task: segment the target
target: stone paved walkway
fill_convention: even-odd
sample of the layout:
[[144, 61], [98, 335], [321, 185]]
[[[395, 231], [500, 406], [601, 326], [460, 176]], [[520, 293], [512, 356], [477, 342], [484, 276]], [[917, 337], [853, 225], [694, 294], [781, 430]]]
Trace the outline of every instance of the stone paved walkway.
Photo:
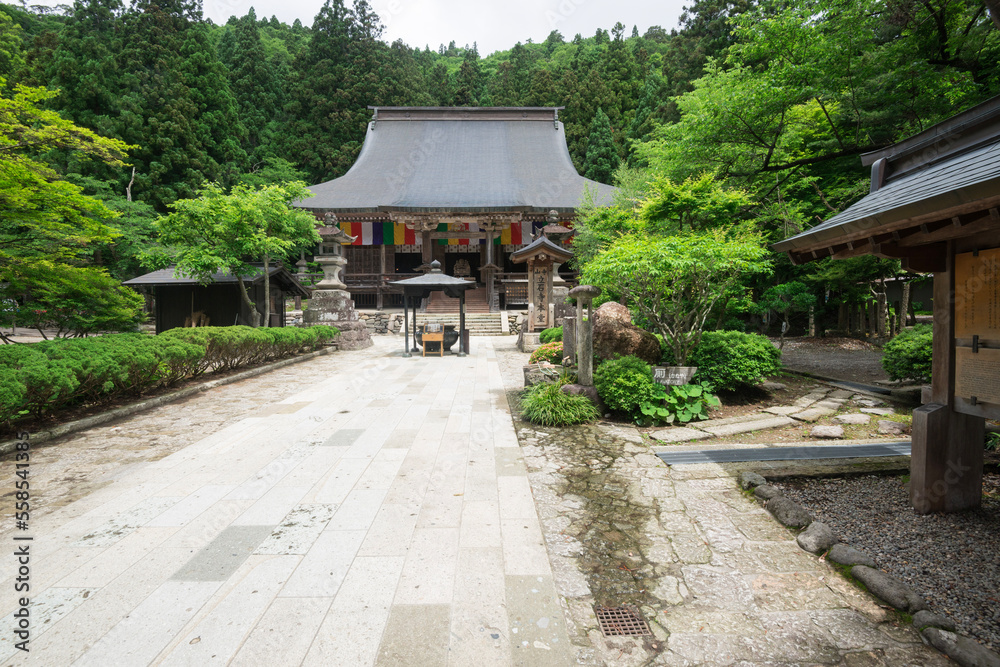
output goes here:
[[[594, 426], [548, 432], [511, 420], [508, 397], [519, 385], [522, 356], [513, 349], [513, 338], [474, 338], [469, 358], [399, 358], [397, 338], [379, 337], [371, 350], [331, 355], [219, 389], [33, 450], [32, 641], [28, 657], [12, 649], [14, 558], [0, 558], [0, 665], [520, 665], [761, 664], [944, 665], [948, 660], [922, 645], [915, 633], [821, 562], [798, 549], [788, 532], [739, 491], [723, 465], [666, 468], [630, 428]], [[595, 626], [594, 604], [635, 604], [650, 622], [653, 634], [644, 638], [604, 638]], [[11, 461], [2, 462], [0, 482], [13, 489]], [[4, 517], [0, 538], [11, 545], [11, 518]]]
[[[799, 549], [791, 533], [737, 487], [734, 464], [710, 464], [667, 467], [652, 452], [633, 427], [600, 424], [562, 429], [539, 428], [518, 420], [517, 427], [559, 592], [570, 611], [570, 635], [580, 665], [879, 665], [884, 666], [953, 664], [934, 649], [926, 647], [911, 626], [846, 580], [828, 564]], [[652, 635], [642, 638], [602, 636], [593, 606], [635, 605], [650, 623]], [[507, 378], [514, 383], [520, 358], [498, 344]]]
[[[0, 558], [1, 665], [351, 665], [563, 665], [571, 662], [566, 623], [558, 599], [491, 339], [473, 339], [471, 357], [399, 358], [397, 338], [379, 337], [371, 350], [334, 354], [229, 386], [34, 450], [32, 490], [39, 502], [32, 517], [31, 650], [27, 656], [12, 648], [14, 558]], [[11, 518], [5, 517], [1, 539], [11, 545]], [[11, 489], [11, 461], [3, 461], [3, 478]]]

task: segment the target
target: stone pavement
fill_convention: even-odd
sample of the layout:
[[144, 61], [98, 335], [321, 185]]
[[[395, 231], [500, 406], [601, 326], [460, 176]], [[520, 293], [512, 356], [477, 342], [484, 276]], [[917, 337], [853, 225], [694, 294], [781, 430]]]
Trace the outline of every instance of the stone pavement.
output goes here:
[[[802, 423], [810, 423], [832, 416], [844, 407], [858, 407], [862, 412], [837, 416], [839, 424], [867, 424], [871, 418], [871, 414], [892, 415], [895, 411], [891, 408], [884, 407], [884, 401], [860, 393], [828, 387], [818, 387], [808, 394], [797, 399], [791, 405], [770, 407], [758, 412], [732, 417], [688, 423], [684, 426], [673, 427], [651, 432], [650, 436], [654, 439], [668, 444], [699, 441], [714, 438], [730, 438], [737, 435], [773, 429], [780, 429]], [[822, 437], [843, 438], [843, 428], [835, 425], [836, 432]], [[896, 429], [895, 434], [903, 432]]]
[[[398, 338], [377, 337], [374, 349], [330, 355], [221, 388], [32, 450], [32, 639], [28, 656], [12, 650], [14, 558], [0, 558], [0, 665], [522, 665], [761, 664], [944, 665], [948, 660], [923, 645], [912, 630], [822, 562], [798, 549], [790, 533], [737, 489], [729, 468], [717, 465], [667, 468], [630, 428], [602, 425], [545, 431], [511, 419], [508, 397], [520, 384], [524, 355], [514, 350], [514, 338], [473, 338], [470, 357], [400, 359]], [[654, 633], [644, 638], [604, 637], [596, 627], [594, 605], [636, 604]], [[2, 462], [0, 482], [12, 489], [12, 461]], [[13, 545], [11, 520], [5, 516], [0, 539]]]
[[[849, 582], [825, 562], [798, 548], [793, 535], [753, 500], [739, 491], [735, 477], [742, 464], [708, 464], [667, 467], [656, 457], [634, 428], [603, 423], [560, 429], [540, 428], [519, 420], [516, 424], [558, 589], [569, 611], [570, 640], [576, 648], [578, 665], [837, 665], [854, 666], [949, 665], [951, 661], [925, 645], [909, 623]], [[594, 606], [635, 606], [649, 623], [651, 635], [643, 637], [605, 637], [599, 629]], [[515, 382], [519, 358], [498, 343], [502, 368], [509, 383]], [[759, 468], [782, 465], [768, 461]]]
[[[12, 648], [15, 558], [1, 558], [0, 664], [5, 665], [410, 665], [563, 665], [572, 663], [566, 620], [559, 601], [491, 339], [473, 337], [470, 357], [399, 358], [399, 339], [379, 336], [373, 349], [331, 355], [237, 383], [33, 450], [32, 491], [37, 501], [31, 523], [31, 651], [27, 655]], [[12, 489], [12, 461], [3, 461], [2, 479]], [[0, 537], [11, 546], [11, 519], [6, 516]]]

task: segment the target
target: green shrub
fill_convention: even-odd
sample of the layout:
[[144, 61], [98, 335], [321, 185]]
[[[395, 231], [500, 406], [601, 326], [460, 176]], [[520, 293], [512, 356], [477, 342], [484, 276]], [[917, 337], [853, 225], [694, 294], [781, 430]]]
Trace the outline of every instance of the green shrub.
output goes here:
[[912, 328], [903, 330], [885, 345], [883, 351], [882, 366], [892, 380], [912, 380], [920, 382], [931, 382], [933, 327], [929, 324], [921, 324]]
[[1000, 432], [987, 432], [985, 440], [985, 450], [994, 451], [1000, 450]]
[[637, 417], [637, 422], [641, 425], [658, 424], [687, 423], [693, 420], [703, 420], [708, 418], [708, 408], [720, 406], [720, 401], [712, 392], [713, 388], [707, 383], [703, 383], [665, 387], [657, 385], [658, 392], [653, 402], [645, 402], [640, 407], [641, 417]]
[[640, 413], [640, 406], [644, 403], [653, 403], [656, 399], [658, 386], [653, 379], [651, 367], [642, 360], [634, 356], [628, 356], [602, 362], [594, 372], [594, 383], [600, 397], [611, 410], [634, 416]]
[[340, 333], [335, 327], [316, 326], [303, 329], [288, 328], [254, 329], [247, 327], [213, 327], [174, 329], [157, 336], [136, 333], [114, 334], [88, 338], [58, 339], [38, 343], [0, 346], [0, 423], [12, 421], [28, 415], [39, 417], [75, 404], [97, 402], [124, 395], [140, 395], [159, 386], [168, 386], [210, 370], [226, 370], [279, 358], [318, 347]]
[[529, 363], [547, 362], [557, 364], [561, 364], [563, 355], [563, 345], [562, 341], [558, 341], [545, 344], [541, 346], [532, 353], [529, 359]]
[[539, 341], [543, 344], [559, 341], [560, 343], [562, 341], [563, 333], [563, 327], [561, 326], [544, 329], [539, 335]]
[[718, 389], [733, 390], [745, 386], [754, 386], [781, 369], [781, 353], [766, 337], [755, 334], [749, 334], [736, 331], [713, 331], [704, 333], [701, 341], [688, 360], [690, 365], [699, 367], [695, 379], [707, 382]]
[[526, 390], [521, 399], [522, 416], [529, 422], [543, 426], [563, 426], [583, 423], [595, 420], [600, 417], [599, 411], [586, 396], [566, 394], [561, 391], [561, 383], [545, 383], [535, 385]]

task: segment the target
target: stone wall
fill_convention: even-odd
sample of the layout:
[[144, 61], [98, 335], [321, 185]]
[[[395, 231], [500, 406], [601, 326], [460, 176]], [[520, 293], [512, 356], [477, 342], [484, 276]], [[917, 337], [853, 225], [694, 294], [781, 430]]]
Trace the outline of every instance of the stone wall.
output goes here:
[[364, 322], [371, 333], [380, 335], [385, 334], [396, 334], [402, 329], [403, 323], [403, 317], [402, 313], [375, 312], [368, 311], [358, 311], [359, 320]]
[[520, 333], [522, 326], [527, 317], [527, 311], [508, 311], [508, 317], [510, 334], [517, 335]]

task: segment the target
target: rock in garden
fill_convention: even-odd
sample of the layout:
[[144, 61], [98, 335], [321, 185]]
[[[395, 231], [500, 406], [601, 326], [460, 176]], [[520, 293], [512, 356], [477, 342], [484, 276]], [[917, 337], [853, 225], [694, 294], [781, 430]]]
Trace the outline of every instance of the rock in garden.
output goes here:
[[894, 577], [877, 569], [862, 565], [856, 565], [851, 570], [851, 574], [865, 585], [871, 593], [880, 599], [900, 610], [912, 613], [925, 609], [926, 605], [922, 597], [905, 584]]
[[877, 415], [882, 416], [886, 416], [894, 414], [894, 410], [890, 408], [871, 407], [869, 408], [860, 408], [862, 413]]
[[913, 615], [913, 626], [920, 631], [928, 627], [932, 627], [954, 632], [956, 629], [956, 625], [952, 620], [938, 614], [926, 610], [922, 610]]
[[767, 484], [763, 484], [754, 488], [754, 495], [758, 498], [765, 500], [769, 500], [780, 496], [780, 491], [777, 487]]
[[566, 394], [573, 395], [581, 395], [587, 397], [597, 408], [599, 412], [603, 414], [607, 408], [600, 398], [595, 387], [591, 386], [586, 386], [578, 384], [566, 384], [561, 387], [560, 391]]
[[871, 418], [870, 415], [855, 413], [850, 413], [852, 414], [839, 415], [833, 418], [836, 421], [843, 424], [853, 424], [857, 425], [862, 424], [868, 424]]
[[828, 425], [817, 425], [812, 428], [810, 432], [810, 436], [815, 438], [832, 439], [839, 439], [844, 437], [844, 430], [842, 426]]
[[773, 392], [780, 391], [787, 389], [787, 385], [777, 382], [766, 381], [760, 384], [761, 388], [769, 392]]
[[906, 424], [899, 422], [888, 420], [880, 420], [878, 424], [878, 433], [885, 435], [901, 435], [905, 433], [907, 428]]
[[837, 544], [832, 547], [827, 555], [827, 559], [831, 561], [845, 566], [862, 565], [873, 568], [876, 566], [875, 561], [868, 555], [852, 547], [842, 544]]
[[796, 541], [802, 549], [815, 554], [820, 554], [825, 552], [838, 542], [838, 539], [831, 529], [825, 524], [821, 522], [811, 522], [807, 529], [797, 536]]
[[782, 496], [777, 496], [767, 501], [765, 507], [779, 522], [786, 526], [794, 528], [803, 528], [807, 526], [812, 522], [812, 518], [806, 510], [793, 501]]
[[922, 636], [933, 646], [953, 660], [964, 667], [1000, 667], [1000, 655], [990, 650], [971, 639], [958, 634], [937, 628], [930, 627], [922, 631]]
[[740, 487], [745, 490], [756, 488], [766, 484], [766, 479], [758, 473], [748, 471], [740, 473], [739, 480]]
[[632, 355], [638, 357], [650, 364], [658, 364], [662, 356], [659, 341], [654, 335], [632, 324], [631, 313], [627, 307], [615, 302], [608, 302], [601, 305], [594, 313], [593, 338], [593, 351], [595, 356], [606, 359]]
[[542, 363], [523, 366], [524, 382], [524, 387], [528, 387], [545, 382], [554, 382], [558, 379], [559, 375], [558, 371], [559, 367], [543, 362]]

